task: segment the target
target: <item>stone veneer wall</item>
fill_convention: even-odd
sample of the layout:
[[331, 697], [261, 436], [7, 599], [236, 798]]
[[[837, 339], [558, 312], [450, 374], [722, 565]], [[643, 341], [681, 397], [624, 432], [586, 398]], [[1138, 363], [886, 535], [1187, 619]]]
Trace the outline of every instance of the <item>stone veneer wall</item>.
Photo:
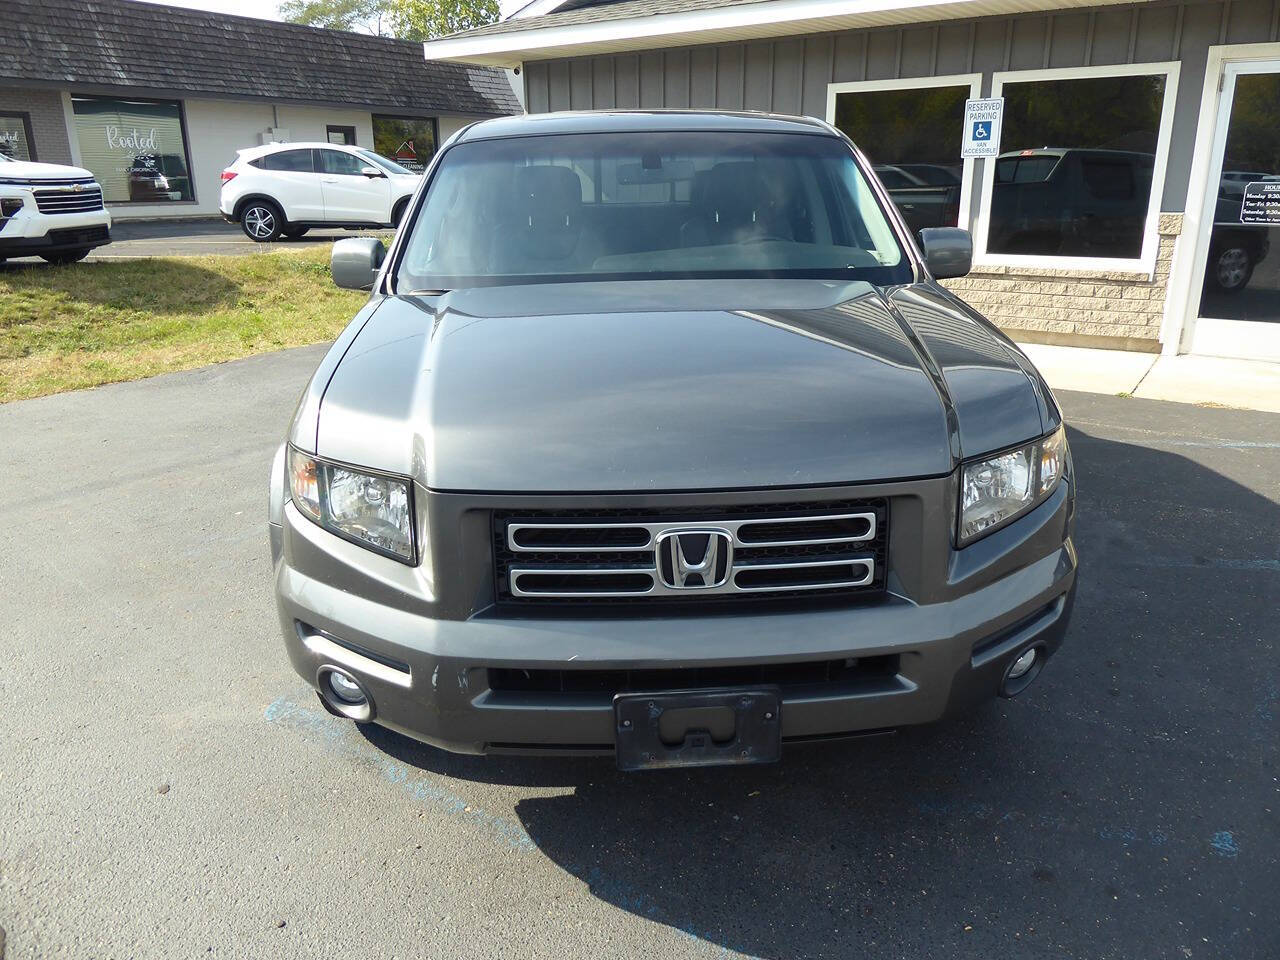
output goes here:
[[1144, 272], [979, 266], [965, 277], [944, 282], [947, 287], [1017, 340], [1158, 352], [1166, 289], [1175, 242], [1182, 229], [1182, 213], [1161, 213], [1159, 221], [1159, 244], [1154, 277]]

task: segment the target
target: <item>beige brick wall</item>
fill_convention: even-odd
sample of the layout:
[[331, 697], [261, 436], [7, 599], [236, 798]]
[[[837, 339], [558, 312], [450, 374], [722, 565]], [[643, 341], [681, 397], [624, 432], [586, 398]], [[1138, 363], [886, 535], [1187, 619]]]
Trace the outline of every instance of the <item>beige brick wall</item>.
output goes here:
[[1159, 245], [1154, 277], [1146, 273], [1044, 268], [979, 266], [964, 278], [946, 281], [944, 285], [1015, 338], [1036, 342], [1095, 345], [1156, 352], [1174, 243], [1183, 226], [1181, 213], [1162, 213], [1159, 222]]

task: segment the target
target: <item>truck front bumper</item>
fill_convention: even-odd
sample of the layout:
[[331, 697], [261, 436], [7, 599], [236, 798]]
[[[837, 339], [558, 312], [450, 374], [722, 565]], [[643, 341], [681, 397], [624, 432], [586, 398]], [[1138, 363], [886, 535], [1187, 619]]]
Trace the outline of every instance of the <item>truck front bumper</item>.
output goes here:
[[[918, 603], [891, 593], [875, 603], [681, 616], [513, 618], [486, 611], [464, 620], [433, 619], [396, 602], [397, 585], [389, 580], [384, 598], [345, 589], [314, 561], [321, 553], [333, 557], [334, 570], [371, 554], [320, 529], [287, 504], [271, 529], [278, 611], [288, 654], [297, 673], [320, 690], [327, 670], [337, 667], [357, 678], [368, 695], [368, 710], [349, 714], [454, 752], [610, 753], [615, 745], [613, 698], [617, 682], [642, 690], [647, 679], [660, 685], [653, 692], [685, 685], [684, 678], [747, 675], [780, 684], [783, 741], [834, 738], [934, 721], [998, 695], [1010, 664], [1030, 648], [1037, 647], [1036, 671], [1061, 644], [1073, 602], [1077, 560], [1070, 534], [1073, 497], [1066, 482], [1047, 502], [998, 534], [1020, 558], [1031, 551], [1035, 558], [944, 602]], [[384, 568], [391, 579], [408, 569]]]
[[104, 209], [64, 213], [43, 213], [38, 210], [34, 194], [30, 188], [0, 184], [0, 199], [21, 200], [23, 205], [9, 217], [0, 217], [0, 258], [11, 258], [31, 256], [97, 247], [110, 242], [111, 214]]

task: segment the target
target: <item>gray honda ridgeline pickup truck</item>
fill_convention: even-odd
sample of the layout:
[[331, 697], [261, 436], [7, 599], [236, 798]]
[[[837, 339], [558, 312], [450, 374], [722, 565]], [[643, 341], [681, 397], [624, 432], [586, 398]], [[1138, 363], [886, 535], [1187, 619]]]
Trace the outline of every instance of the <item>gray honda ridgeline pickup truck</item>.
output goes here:
[[863, 155], [837, 130], [816, 120], [751, 114], [624, 112], [498, 118], [463, 128], [436, 155], [389, 250], [375, 239], [341, 239], [332, 251], [335, 282], [372, 293], [310, 378], [271, 471], [269, 527], [279, 614], [289, 658], [332, 713], [380, 725], [454, 752], [613, 754], [622, 769], [777, 760], [785, 743], [855, 735], [933, 721], [995, 695], [1014, 696], [1030, 685], [1062, 640], [1075, 592], [1074, 478], [1060, 410], [1040, 374], [1010, 340], [936, 282], [968, 272], [972, 249], [967, 231], [934, 227], [913, 238]]

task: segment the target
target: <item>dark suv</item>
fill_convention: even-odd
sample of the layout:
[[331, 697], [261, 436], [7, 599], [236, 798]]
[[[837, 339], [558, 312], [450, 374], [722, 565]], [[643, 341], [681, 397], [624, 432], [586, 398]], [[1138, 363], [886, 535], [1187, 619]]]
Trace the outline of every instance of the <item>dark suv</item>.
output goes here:
[[987, 698], [1024, 691], [1063, 638], [1075, 590], [1074, 480], [1060, 412], [1044, 381], [1015, 345], [936, 281], [967, 272], [972, 249], [966, 231], [938, 227], [913, 238], [863, 156], [835, 129], [816, 120], [749, 115], [651, 112], [507, 117], [466, 127], [434, 159], [389, 252], [375, 239], [340, 240], [331, 257], [335, 281], [373, 294], [321, 363], [303, 394], [270, 476], [270, 532], [280, 624], [292, 664], [332, 712], [462, 752], [615, 753], [622, 768], [776, 760], [786, 741], [834, 738], [937, 720]]

